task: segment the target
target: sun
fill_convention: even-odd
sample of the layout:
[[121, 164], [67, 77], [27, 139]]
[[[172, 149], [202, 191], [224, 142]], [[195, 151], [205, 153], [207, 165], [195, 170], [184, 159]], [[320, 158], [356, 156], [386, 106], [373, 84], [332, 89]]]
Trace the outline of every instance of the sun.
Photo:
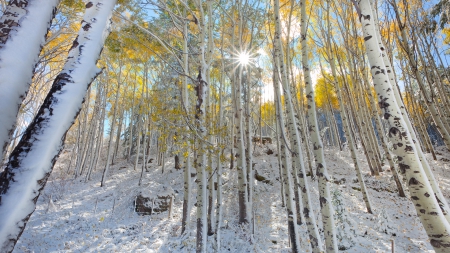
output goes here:
[[242, 65], [248, 65], [250, 62], [250, 55], [246, 52], [241, 52], [238, 56], [238, 62]]

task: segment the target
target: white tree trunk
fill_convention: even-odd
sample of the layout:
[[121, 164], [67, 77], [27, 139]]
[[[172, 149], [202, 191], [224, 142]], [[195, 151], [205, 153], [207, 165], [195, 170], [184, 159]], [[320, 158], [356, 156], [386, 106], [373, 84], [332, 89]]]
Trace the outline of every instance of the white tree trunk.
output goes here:
[[351, 156], [354, 164], [355, 169], [361, 189], [362, 194], [366, 207], [368, 213], [372, 213], [371, 201], [370, 200], [361, 171], [359, 162], [357, 158], [357, 153], [355, 145], [355, 141], [351, 132], [351, 128], [350, 124], [344, 105], [344, 101], [342, 92], [337, 81], [336, 67], [335, 66], [334, 57], [329, 46], [327, 48], [327, 52], [329, 59], [329, 63], [331, 68], [333, 79], [332, 81], [337, 92], [341, 113], [341, 117], [343, 125], [344, 134], [346, 135], [348, 145], [351, 152]]
[[[225, 148], [223, 139], [224, 139], [223, 133], [224, 132], [219, 132], [218, 141], [218, 149], [216, 157], [217, 163], [217, 196], [216, 209], [215, 240], [215, 252], [219, 252], [221, 246], [220, 242], [221, 238], [221, 231], [223, 211], [222, 201], [222, 176], [223, 170], [222, 166], [223, 166], [222, 160], [223, 152]], [[219, 121], [218, 126], [221, 131], [223, 131], [223, 120], [224, 116], [223, 107], [223, 100], [222, 96], [223, 92], [223, 88], [225, 81], [225, 75], [223, 51], [222, 50], [221, 73], [221, 77], [219, 89]], [[222, 39], [222, 46], [223, 44], [223, 37]]]
[[[286, 136], [287, 132], [285, 128], [285, 121], [282, 109], [279, 79], [275, 76], [273, 85], [274, 85], [275, 100], [276, 106], [277, 116], [279, 127], [280, 142], [279, 143], [281, 152], [277, 155], [280, 156], [281, 162], [282, 182], [285, 196], [288, 226], [288, 231], [289, 233], [292, 250], [294, 253], [300, 252], [300, 245], [297, 224], [296, 226], [297, 217], [294, 200], [295, 199], [291, 172], [288, 168], [292, 168], [291, 156], [288, 149]], [[318, 244], [318, 240], [310, 243], [313, 244]]]
[[46, 34], [50, 26], [60, 0], [19, 0], [10, 2], [0, 20], [0, 74], [0, 114], [2, 118], [0, 121], [0, 158], [8, 144], [15, 127], [16, 119], [22, 101], [26, 96], [28, 90], [31, 83], [35, 65], [38, 61], [40, 52], [45, 41]]
[[112, 152], [113, 140], [116, 122], [116, 118], [118, 103], [120, 92], [120, 87], [121, 83], [119, 77], [118, 82], [118, 84], [114, 106], [113, 113], [113, 117], [111, 121], [111, 127], [110, 131], [109, 142], [107, 152], [106, 164], [102, 175], [101, 184], [102, 188], [105, 184], [109, 173], [109, 169], [111, 161]]
[[246, 173], [248, 188], [247, 186], [248, 196], [248, 204], [247, 202], [248, 213], [247, 211], [248, 216], [247, 218], [251, 227], [250, 230], [253, 231], [253, 216], [252, 218], [253, 210], [253, 186], [254, 178], [252, 146], [252, 120], [250, 107], [251, 103], [251, 69], [248, 69], [246, 76], [246, 97], [245, 118], [245, 122], [246, 128], [245, 133], [247, 141], [246, 152], [246, 156], [245, 156], [247, 167], [247, 175]]
[[[207, 155], [206, 157], [207, 147], [205, 143], [207, 134], [206, 124], [206, 101], [209, 91], [209, 85], [207, 82], [207, 74], [209, 71], [206, 52], [208, 49], [206, 43], [206, 36], [205, 13], [201, 1], [195, 3], [200, 13], [199, 23], [198, 26], [200, 31], [199, 42], [200, 40], [199, 51], [199, 59], [200, 65], [198, 68], [198, 74], [195, 88], [197, 98], [195, 116], [196, 126], [199, 137], [197, 141], [198, 148], [195, 166], [197, 173], [197, 230], [196, 253], [202, 253], [206, 252], [207, 234], [207, 182], [206, 177]], [[207, 14], [212, 15], [209, 11], [210, 9], [210, 4], [208, 1], [208, 10]], [[212, 16], [209, 16], [209, 21], [212, 22]]]
[[[301, 141], [297, 122], [291, 94], [287, 76], [286, 69], [283, 59], [284, 59], [281, 41], [281, 27], [279, 15], [279, 1], [275, 1], [274, 4], [275, 25], [274, 44], [274, 52], [275, 68], [280, 71], [278, 72], [280, 77], [282, 86], [284, 92], [286, 108], [285, 106], [287, 128], [289, 132], [291, 149], [293, 149], [291, 154], [293, 162], [295, 188], [294, 193], [298, 191], [299, 186], [301, 189], [301, 196], [296, 196], [298, 203], [297, 207], [292, 209], [293, 211], [298, 208], [300, 208], [300, 198], [303, 202], [303, 214], [308, 230], [310, 244], [313, 252], [321, 252], [323, 251], [321, 238], [317, 227], [314, 213], [311, 204], [309, 192], [309, 188], [304, 165], [303, 153], [301, 147]], [[274, 92], [277, 94], [277, 98], [281, 99], [281, 95], [279, 89]], [[297, 216], [301, 212], [296, 212], [296, 218], [301, 218]], [[275, 78], [275, 84], [279, 84], [276, 80], [280, 80]], [[295, 221], [297, 224], [297, 219]]]
[[110, 17], [116, 1], [97, 0], [88, 3], [79, 34], [74, 42], [62, 71], [56, 78], [50, 91], [34, 120], [27, 129], [25, 134], [11, 155], [8, 165], [0, 175], [0, 252], [11, 252], [15, 244], [22, 233], [29, 218], [35, 208], [36, 202], [51, 172], [57, 156], [62, 149], [65, 135], [79, 112], [85, 93], [93, 79], [100, 73], [100, 69], [95, 66], [102, 49], [104, 41], [109, 33]]
[[[394, 71], [387, 56], [383, 46], [377, 22], [377, 17], [372, 10], [372, 8], [370, 8], [370, 12], [375, 19], [371, 22], [375, 22], [374, 27], [374, 31], [378, 44], [379, 52], [381, 52], [382, 61], [386, 69], [387, 75], [391, 85], [394, 98], [397, 102], [400, 110], [400, 115], [403, 119], [407, 130], [411, 136], [411, 143], [415, 148], [415, 152], [419, 159], [420, 163], [435, 194], [436, 201], [438, 202], [443, 210], [443, 214], [448, 222], [450, 223], [450, 208], [446, 199], [443, 195], [436, 180], [429, 164], [425, 157], [413, 128], [409, 119], [407, 111], [400, 94], [394, 73]], [[407, 50], [407, 54], [410, 56], [410, 50], [408, 45], [403, 45], [402, 49]], [[414, 58], [409, 56], [411, 67], [415, 66]], [[404, 28], [402, 31], [402, 37], [405, 43], [406, 41], [406, 36]], [[416, 75], [418, 83], [422, 82], [422, 76]], [[389, 113], [385, 113], [384, 117], [387, 121], [389, 118]], [[369, 2], [367, 7], [371, 7]], [[450, 140], [449, 136], [448, 140]]]
[[[189, 226], [190, 222], [191, 198], [192, 191], [191, 174], [191, 160], [190, 155], [189, 134], [189, 128], [190, 127], [186, 126], [185, 131], [186, 131], [185, 135], [183, 139], [187, 146], [184, 150], [183, 148], [184, 152], [180, 157], [185, 162], [182, 162], [184, 169], [184, 190], [182, 222], [182, 229], [181, 233], [183, 234]], [[183, 65], [184, 71], [186, 76], [181, 80], [183, 80], [182, 93], [182, 104], [187, 113], [189, 113], [189, 101], [188, 84], [188, 80], [187, 76], [189, 75], [188, 68], [189, 68], [188, 59], [188, 34], [187, 21], [184, 22], [183, 29], [183, 33], [184, 37], [183, 44]], [[184, 9], [183, 14], [186, 18], [186, 9]]]
[[235, 103], [236, 107], [235, 112], [235, 116], [237, 123], [235, 126], [236, 127], [237, 154], [238, 155], [236, 167], [238, 171], [238, 190], [239, 212], [239, 223], [245, 223], [249, 222], [247, 212], [248, 214], [248, 205], [247, 176], [247, 166], [245, 157], [246, 155], [245, 151], [244, 138], [243, 108], [242, 107], [242, 67], [239, 68], [235, 84], [234, 82], [236, 93], [235, 91], [236, 99]]
[[376, 107], [376, 104], [374, 100], [373, 95], [368, 82], [367, 74], [363, 72], [363, 81], [370, 104], [371, 105], [372, 115], [374, 115], [375, 119], [376, 126], [386, 158], [388, 162], [395, 181], [399, 192], [399, 196], [406, 197], [404, 191], [403, 186], [398, 175], [397, 167], [394, 162], [390, 151], [387, 144], [386, 135], [384, 130], [382, 127], [381, 120], [379, 116], [379, 113]]
[[319, 195], [319, 199], [322, 215], [322, 219], [325, 238], [326, 250], [328, 252], [338, 252], [334, 219], [334, 213], [328, 181], [330, 180], [327, 170], [323, 150], [323, 144], [320, 136], [320, 132], [318, 127], [316, 109], [314, 90], [310, 72], [307, 42], [307, 33], [308, 17], [306, 13], [306, 0], [301, 0], [301, 34], [302, 56], [302, 67], [305, 80], [306, 93], [308, 113], [308, 127], [312, 143], [313, 151], [315, 159], [316, 171], [316, 175], [318, 179]]
[[388, 135], [393, 144], [394, 152], [397, 156], [400, 170], [406, 177], [410, 194], [418, 215], [430, 239], [430, 243], [437, 252], [447, 252], [450, 248], [450, 226], [443, 213], [436, 198], [418, 156], [417, 152], [420, 152], [413, 143], [411, 134], [402, 115], [393, 90], [397, 88], [391, 84], [378, 42], [376, 32], [374, 25], [374, 18], [369, 0], [362, 0], [358, 3], [355, 3], [360, 12], [360, 20], [362, 24], [364, 40], [369, 61], [374, 84], [380, 108], [384, 111], [384, 118], [388, 121], [389, 125]]

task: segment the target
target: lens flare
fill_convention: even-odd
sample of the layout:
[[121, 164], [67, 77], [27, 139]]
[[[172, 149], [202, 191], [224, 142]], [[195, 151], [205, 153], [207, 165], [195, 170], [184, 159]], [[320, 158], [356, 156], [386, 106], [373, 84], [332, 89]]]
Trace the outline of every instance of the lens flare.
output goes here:
[[238, 60], [241, 65], [246, 65], [250, 63], [250, 55], [246, 52], [241, 52], [238, 56]]

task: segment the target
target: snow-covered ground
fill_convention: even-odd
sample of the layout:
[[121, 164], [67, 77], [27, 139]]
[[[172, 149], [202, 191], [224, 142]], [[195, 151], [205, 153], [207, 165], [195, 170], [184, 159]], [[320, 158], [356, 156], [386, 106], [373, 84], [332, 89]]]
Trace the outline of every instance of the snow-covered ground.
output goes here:
[[[190, 223], [190, 232], [181, 237], [181, 225], [183, 190], [183, 173], [174, 169], [173, 158], [167, 158], [164, 174], [159, 166], [152, 164], [143, 181], [143, 186], [138, 186], [140, 171], [134, 171], [132, 165], [120, 159], [111, 169], [111, 174], [106, 183], [106, 187], [100, 187], [101, 171], [103, 167], [99, 166], [93, 175], [92, 180], [85, 183], [84, 177], [74, 179], [66, 174], [68, 154], [63, 152], [37, 204], [36, 210], [30, 219], [23, 234], [13, 252], [192, 252], [195, 248], [195, 222]], [[336, 183], [331, 184], [332, 190], [341, 189], [349, 216], [357, 225], [356, 245], [344, 252], [391, 252], [391, 241], [394, 240], [396, 252], [434, 252], [409, 198], [399, 198], [390, 172], [386, 171], [376, 178], [368, 176], [369, 170], [362, 154], [359, 155], [375, 214], [367, 214], [348, 150], [326, 150], [326, 159], [329, 172]], [[255, 167], [258, 173], [266, 177], [272, 184], [256, 182], [254, 198], [255, 234], [238, 224], [237, 195], [235, 185], [237, 174], [236, 170], [226, 170], [224, 178], [224, 218], [221, 236], [221, 252], [290, 252], [287, 230], [286, 213], [281, 203], [276, 152], [270, 155], [265, 154], [260, 146], [254, 156]], [[175, 193], [173, 217], [169, 220], [167, 212], [149, 216], [142, 216], [134, 213], [134, 198], [142, 190], [155, 188], [158, 184], [171, 186]], [[427, 155], [432, 168], [448, 201], [450, 196], [448, 169], [448, 157], [442, 156], [445, 152], [439, 149], [438, 161], [434, 161]], [[397, 231], [396, 236], [388, 235], [378, 231], [378, 216], [384, 210]], [[310, 181], [314, 212], [320, 223], [317, 182]], [[307, 246], [306, 225], [300, 225], [301, 243], [306, 252]], [[212, 243], [214, 237], [208, 237], [208, 252], [213, 252]], [[191, 213], [191, 220], [195, 221], [195, 206]], [[193, 198], [197, 195], [194, 188]]]

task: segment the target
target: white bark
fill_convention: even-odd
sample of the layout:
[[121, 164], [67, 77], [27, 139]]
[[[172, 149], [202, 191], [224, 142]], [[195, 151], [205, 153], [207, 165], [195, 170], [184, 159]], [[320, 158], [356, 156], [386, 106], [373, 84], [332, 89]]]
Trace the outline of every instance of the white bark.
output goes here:
[[[297, 224], [296, 226], [297, 217], [294, 200], [295, 199], [291, 172], [288, 168], [292, 168], [291, 156], [287, 147], [287, 143], [286, 136], [287, 132], [285, 128], [285, 121], [282, 110], [280, 89], [279, 80], [275, 76], [273, 85], [274, 85], [276, 109], [276, 113], [278, 121], [279, 127], [280, 142], [279, 143], [281, 152], [277, 155], [280, 156], [281, 162], [282, 182], [283, 186], [286, 204], [287, 218], [288, 224], [288, 228], [292, 250], [294, 253], [300, 252], [300, 245]], [[318, 244], [318, 241], [315, 241], [310, 244]]]
[[44, 44], [46, 35], [50, 26], [60, 0], [19, 0], [10, 2], [0, 20], [0, 114], [2, 118], [0, 122], [0, 156], [2, 155], [8, 144], [15, 127], [16, 119], [22, 101], [26, 96], [28, 90], [31, 83], [35, 65], [38, 61], [40, 52]]
[[[394, 71], [387, 56], [383, 46], [377, 22], [377, 17], [372, 10], [372, 8], [370, 8], [371, 13], [374, 18], [374, 31], [378, 45], [380, 54], [387, 73], [388, 79], [392, 88], [393, 95], [398, 104], [400, 112], [400, 115], [403, 119], [405, 126], [411, 137], [411, 145], [414, 145], [416, 155], [418, 156], [419, 161], [434, 192], [436, 200], [442, 208], [442, 212], [449, 224], [450, 222], [450, 207], [442, 193], [436, 180], [429, 164], [424, 155], [423, 151], [419, 145], [420, 143], [417, 138], [416, 134], [409, 119], [409, 117], [400, 94], [394, 73]], [[410, 50], [408, 45], [404, 45], [403, 49], [407, 50], [408, 58], [410, 61], [411, 66], [415, 72], [419, 85], [422, 80], [421, 76], [417, 74], [417, 69], [414, 69], [415, 64], [414, 59], [410, 54]], [[406, 32], [403, 28], [402, 33], [403, 43], [407, 42], [406, 39]], [[384, 117], [387, 121], [390, 117], [389, 113], [385, 113]], [[367, 7], [371, 7], [369, 2]], [[450, 137], [448, 139], [450, 142]]]
[[316, 175], [318, 179], [319, 193], [319, 199], [322, 215], [322, 219], [325, 238], [326, 250], [328, 252], [338, 252], [334, 219], [334, 212], [331, 200], [329, 185], [328, 181], [330, 180], [327, 170], [323, 150], [323, 144], [321, 139], [317, 121], [316, 106], [314, 99], [315, 98], [313, 86], [311, 78], [308, 55], [307, 34], [308, 17], [306, 13], [306, 0], [301, 0], [301, 34], [302, 56], [302, 67], [305, 80], [306, 93], [308, 113], [308, 127], [311, 138], [316, 167]]
[[252, 128], [251, 124], [252, 124], [250, 107], [251, 101], [251, 69], [248, 69], [245, 80], [246, 88], [246, 99], [245, 116], [245, 120], [246, 128], [245, 132], [247, 140], [246, 153], [245, 157], [247, 166], [247, 174], [246, 174], [248, 186], [247, 188], [248, 194], [248, 200], [247, 204], [248, 214], [247, 220], [249, 221], [250, 226], [250, 230], [253, 231], [253, 224], [252, 220], [253, 208], [252, 203], [253, 205], [253, 189], [254, 175], [253, 166], [252, 141], [253, 143], [252, 136]]
[[384, 111], [384, 118], [388, 121], [389, 125], [388, 135], [394, 146], [394, 154], [396, 154], [401, 172], [406, 176], [410, 193], [418, 215], [430, 239], [430, 242], [436, 252], [447, 252], [450, 247], [450, 226], [443, 213], [436, 198], [418, 156], [417, 152], [420, 152], [413, 143], [413, 139], [404, 119], [401, 114], [400, 108], [394, 94], [393, 89], [397, 89], [390, 82], [387, 69], [382, 57], [382, 53], [378, 44], [374, 20], [369, 0], [362, 0], [358, 3], [354, 4], [360, 8], [360, 20], [362, 24], [364, 39], [374, 84], [378, 99], [380, 108]]
[[139, 181], [138, 186], [141, 186], [144, 172], [144, 170], [147, 170], [146, 165], [146, 160], [148, 159], [146, 156], [146, 139], [145, 137], [148, 131], [148, 126], [147, 121], [148, 121], [152, 120], [150, 118], [146, 118], [146, 120], [144, 120], [143, 135], [143, 159], [141, 173]]
[[[105, 87], [102, 101], [100, 121], [99, 122], [99, 129], [98, 133], [97, 147], [95, 153], [95, 158], [92, 164], [91, 165], [90, 171], [96, 169], [98, 164], [99, 158], [100, 156], [101, 158], [101, 153], [103, 145], [104, 128], [104, 124], [106, 113], [106, 104], [108, 91], [108, 87]], [[91, 172], [90, 173], [89, 171], [89, 175], [87, 175], [87, 180], [91, 180], [90, 179]]]
[[[198, 139], [198, 148], [195, 167], [197, 171], [197, 232], [196, 253], [202, 253], [206, 251], [207, 233], [207, 192], [206, 167], [207, 165], [206, 146], [205, 142], [207, 134], [206, 124], [205, 126], [206, 106], [205, 101], [209, 92], [209, 85], [207, 82], [207, 75], [209, 75], [209, 62], [205, 51], [209, 51], [206, 44], [206, 37], [205, 12], [201, 0], [196, 4], [200, 14], [198, 27], [200, 31], [199, 42], [200, 40], [199, 51], [199, 59], [200, 65], [198, 68], [198, 74], [196, 82], [196, 91], [197, 99], [195, 115], [196, 125], [200, 139]], [[209, 22], [213, 22], [210, 5], [210, 1], [208, 1], [208, 10], [206, 14], [210, 15], [209, 18]]]
[[[280, 132], [277, 122], [275, 125], [276, 127], [276, 131], [275, 131], [277, 142], [277, 157], [279, 173], [279, 178], [281, 191], [280, 191], [282, 198], [281, 197], [282, 207], [284, 207], [286, 206], [285, 202], [286, 203], [284, 191], [283, 175], [282, 171], [281, 152], [281, 147], [279, 131]], [[275, 78], [274, 81], [275, 83]]]
[[130, 161], [131, 160], [131, 156], [133, 145], [133, 128], [134, 112], [134, 108], [136, 89], [136, 83], [138, 82], [133, 82], [133, 93], [131, 107], [130, 117], [128, 142], [127, 159], [128, 160]]
[[247, 202], [248, 204], [247, 177], [247, 166], [245, 156], [244, 134], [244, 130], [242, 100], [241, 98], [242, 94], [242, 68], [240, 66], [238, 75], [234, 84], [236, 92], [235, 93], [236, 97], [235, 106], [236, 104], [235, 112], [235, 116], [237, 123], [235, 126], [236, 127], [237, 154], [238, 155], [236, 167], [238, 171], [238, 190], [239, 212], [239, 223], [248, 223], [248, 209]]
[[[187, 125], [185, 129], [186, 132], [183, 138], [186, 143], [188, 147], [184, 149], [184, 153], [180, 156], [184, 169], [184, 190], [183, 209], [182, 226], [182, 235], [189, 226], [190, 222], [191, 198], [192, 191], [191, 174], [191, 159], [189, 154], [190, 150], [189, 144], [189, 128]], [[189, 74], [188, 70], [189, 66], [188, 61], [188, 35], [187, 21], [184, 22], [183, 29], [183, 33], [184, 37], [183, 44], [183, 65], [184, 71], [186, 76], [181, 80], [183, 80], [182, 93], [182, 97], [181, 95], [183, 106], [188, 114], [189, 110], [189, 101], [188, 84], [188, 80], [187, 75]], [[186, 16], [186, 9], [183, 10], [183, 15]]]
[[[109, 169], [111, 161], [112, 152], [113, 140], [116, 122], [116, 118], [118, 103], [120, 92], [120, 88], [121, 82], [119, 76], [118, 82], [118, 86], [116, 91], [116, 95], [113, 112], [113, 117], [111, 121], [111, 127], [110, 131], [109, 142], [107, 152], [106, 164], [102, 175], [101, 184], [102, 188], [105, 184], [109, 173]], [[119, 71], [121, 72], [121, 68]]]
[[[137, 169], [140, 155], [141, 141], [142, 129], [144, 129], [142, 122], [141, 107], [142, 109], [144, 98], [144, 89], [145, 85], [143, 85], [142, 90], [140, 101], [138, 109], [137, 125], [136, 128], [137, 141], [136, 146], [137, 144], [136, 151], [134, 165], [134, 170], [136, 170]], [[164, 172], [164, 168], [165, 164], [164, 157], [165, 152], [163, 152], [162, 167], [162, 172]], [[165, 140], [163, 142], [165, 145]]]
[[328, 45], [327, 49], [328, 59], [331, 69], [333, 78], [332, 81], [337, 93], [340, 106], [341, 116], [343, 127], [344, 135], [346, 136], [348, 145], [351, 152], [351, 156], [354, 164], [355, 169], [361, 189], [362, 194], [366, 207], [368, 213], [372, 213], [371, 201], [366, 188], [361, 171], [359, 162], [357, 158], [357, 153], [355, 145], [355, 141], [351, 132], [351, 128], [347, 113], [344, 106], [344, 101], [342, 92], [337, 81], [337, 76], [334, 58], [329, 45]]
[[[226, 143], [223, 142], [223, 134], [224, 133], [220, 132], [218, 138], [217, 164], [217, 196], [216, 209], [215, 240], [215, 252], [219, 252], [221, 246], [220, 242], [221, 238], [221, 231], [223, 211], [222, 201], [222, 173], [223, 167], [222, 159], [224, 147], [222, 146]], [[219, 91], [219, 121], [218, 126], [221, 131], [223, 128], [223, 116], [224, 118], [222, 92], [225, 80], [225, 76], [223, 51], [222, 50], [221, 73], [221, 77]], [[222, 40], [222, 46], [223, 44], [223, 38]]]
[[[286, 113], [286, 123], [290, 138], [290, 144], [292, 149], [292, 158], [293, 162], [292, 166], [294, 170], [294, 180], [296, 188], [301, 187], [301, 197], [297, 197], [297, 201], [303, 200], [303, 214], [308, 230], [309, 239], [311, 246], [313, 252], [321, 252], [323, 251], [321, 238], [317, 227], [314, 213], [311, 204], [309, 192], [309, 188], [304, 165], [303, 153], [301, 147], [301, 141], [294, 108], [285, 66], [283, 59], [284, 59], [281, 41], [281, 27], [279, 15], [279, 1], [274, 1], [275, 28], [274, 43], [274, 51], [275, 65], [281, 78], [281, 82], [285, 97], [285, 101], [286, 105], [285, 109]], [[277, 94], [277, 98], [281, 99], [281, 95], [278, 88], [275, 92]], [[300, 212], [296, 213], [296, 219], [298, 214]], [[275, 85], [279, 82], [275, 81]], [[300, 207], [300, 203], [298, 203], [298, 207]], [[296, 207], [291, 210], [294, 211]], [[297, 219], [295, 221], [297, 224]]]
[[93, 79], [99, 74], [100, 70], [96, 66], [104, 41], [109, 33], [110, 17], [116, 1], [97, 0], [88, 3], [80, 31], [69, 52], [69, 56], [61, 72], [55, 80], [50, 92], [46, 98], [37, 115], [26, 131], [26, 133], [13, 152], [5, 171], [0, 174], [0, 252], [11, 252], [15, 244], [22, 233], [29, 218], [35, 208], [35, 204], [51, 172], [57, 156], [62, 149], [65, 135], [79, 112], [85, 93]]
[[374, 115], [375, 119], [376, 126], [386, 158], [388, 162], [395, 181], [399, 192], [399, 196], [406, 197], [404, 191], [403, 186], [398, 175], [397, 166], [395, 166], [391, 153], [387, 145], [386, 135], [384, 130], [382, 127], [381, 120], [379, 116], [379, 113], [376, 107], [372, 92], [368, 83], [367, 74], [363, 72], [363, 83], [366, 90], [367, 96], [369, 97], [370, 107], [372, 111], [372, 115]]

